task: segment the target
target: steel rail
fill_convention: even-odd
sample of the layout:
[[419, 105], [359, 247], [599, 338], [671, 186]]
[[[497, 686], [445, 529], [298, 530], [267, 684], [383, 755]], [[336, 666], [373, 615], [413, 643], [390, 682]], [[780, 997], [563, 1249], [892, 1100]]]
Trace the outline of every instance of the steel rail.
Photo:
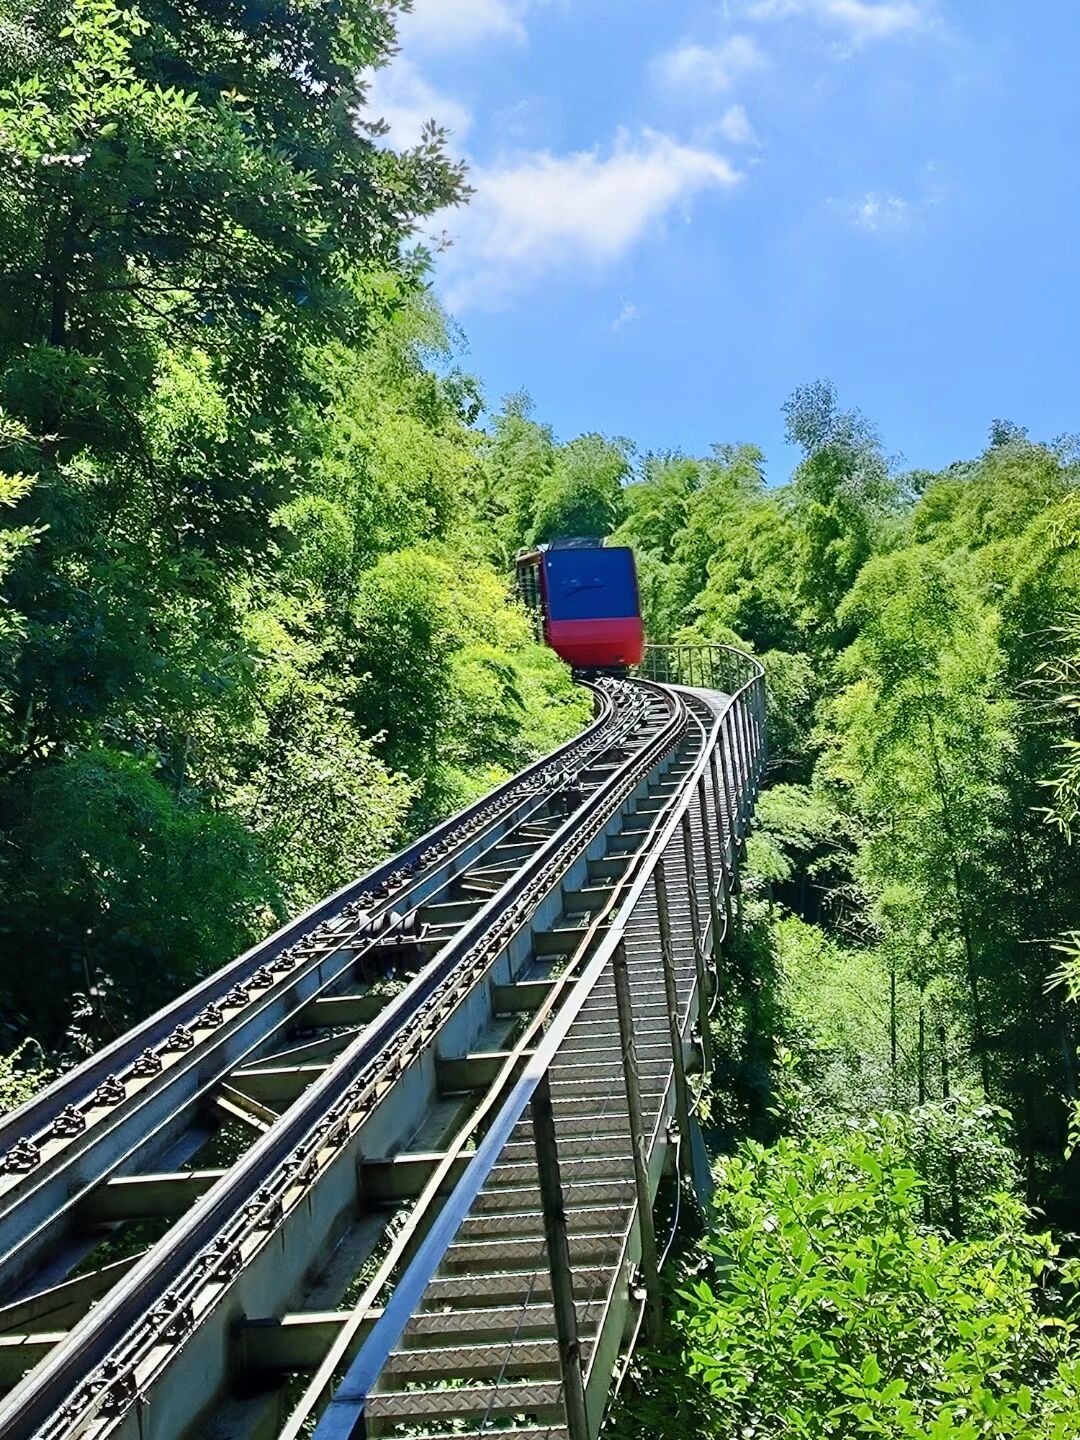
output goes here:
[[[452, 983], [471, 946], [482, 952], [479, 979], [490, 965], [491, 948], [506, 941], [491, 929], [525, 893], [527, 875], [538, 874], [569, 841], [582, 836], [583, 819], [575, 816], [545, 845], [524, 872], [519, 872], [474, 920], [381, 1015], [216, 1186], [198, 1202], [155, 1251], [134, 1267], [100, 1306], [75, 1327], [67, 1339], [10, 1394], [0, 1410], [0, 1435], [23, 1436], [53, 1418], [46, 1433], [72, 1434], [130, 1394], [132, 1355], [177, 1327], [177, 1318], [189, 1303], [181, 1282], [203, 1288], [238, 1259], [238, 1242], [229, 1223], [240, 1211], [246, 1232], [274, 1233], [268, 1220], [281, 1196], [275, 1195], [246, 1215], [243, 1207], [264, 1188], [268, 1179], [292, 1156], [295, 1169], [277, 1179], [291, 1185], [318, 1180], [317, 1150], [333, 1130], [331, 1150], [345, 1144], [357, 1127], [356, 1102], [374, 1100], [379, 1084], [389, 1085], [405, 1064], [393, 1045], [396, 1037], [415, 1031], [415, 1022], [440, 993], [455, 1005], [461, 997]], [[632, 788], [653, 763], [652, 755], [662, 743], [654, 737], [644, 750], [628, 759], [617, 773]], [[114, 1373], [95, 1378], [87, 1394], [84, 1379], [88, 1367], [99, 1363], [117, 1348]], [[622, 787], [613, 782], [599, 787], [581, 809], [590, 814]], [[146, 1320], [152, 1296], [174, 1291], [165, 1313]], [[73, 1401], [57, 1416], [58, 1405], [69, 1395]], [[139, 1343], [124, 1346], [134, 1327]]]
[[[26, 1172], [0, 1177], [0, 1281], [7, 1299], [44, 1249], [55, 1250], [55, 1228], [83, 1197], [113, 1172], [134, 1164], [147, 1145], [161, 1146], [164, 1127], [174, 1127], [185, 1106], [192, 1111], [226, 1074], [245, 1063], [306, 1005], [336, 983], [366, 948], [363, 925], [395, 907], [413, 908], [452, 880], [484, 842], [526, 822], [530, 812], [547, 804], [576, 764], [578, 773], [588, 769], [590, 758], [610, 747], [622, 721], [610, 693], [594, 687], [600, 717], [580, 738], [533, 766], [365, 877], [344, 889], [178, 999], [7, 1118], [0, 1130], [0, 1143], [18, 1133], [15, 1151], [33, 1140], [36, 1125], [41, 1161]], [[65, 1135], [49, 1140], [49, 1129], [66, 1117]], [[361, 911], [365, 897], [386, 888], [385, 896]], [[92, 1104], [97, 1091], [113, 1086], [107, 1103]], [[164, 1033], [155, 1046], [144, 1042]], [[132, 1076], [141, 1066], [148, 1074]]]
[[[324, 926], [340, 918], [350, 906], [379, 905], [386, 909], [397, 900], [397, 893], [419, 867], [437, 862], [444, 869], [453, 846], [476, 837], [479, 828], [494, 820], [507, 804], [532, 791], [532, 786], [546, 776], [554, 778], [569, 760], [601, 740], [617, 715], [608, 691], [591, 685], [601, 711], [587, 730], [551, 754], [540, 759], [461, 812], [442, 821], [410, 845], [295, 918], [91, 1056], [16, 1109], [0, 1118], [0, 1151], [9, 1151], [18, 1141], [44, 1134], [60, 1110], [85, 1102], [102, 1083], [128, 1067], [146, 1049], [162, 1043], [178, 1024], [188, 1023], [205, 1008], [297, 944], [315, 936]], [[26, 1172], [5, 1172], [18, 1185]], [[0, 1179], [0, 1194], [14, 1187]]]
[[[570, 1029], [601, 978], [607, 973], [616, 949], [625, 939], [627, 927], [666, 849], [677, 836], [683, 815], [694, 802], [698, 782], [707, 769], [711, 747], [706, 745], [685, 782], [661, 832], [633, 882], [616, 917], [571, 995], [564, 1002], [482, 1139], [459, 1182], [414, 1255], [315, 1428], [315, 1440], [357, 1440], [367, 1400], [441, 1262], [524, 1112], [542, 1078], [546, 1075]], [[715, 744], [727, 715], [732, 714], [763, 675], [761, 668], [751, 661], [751, 676], [732, 697], [709, 737]], [[749, 784], [755, 780], [748, 768], [744, 773]]]

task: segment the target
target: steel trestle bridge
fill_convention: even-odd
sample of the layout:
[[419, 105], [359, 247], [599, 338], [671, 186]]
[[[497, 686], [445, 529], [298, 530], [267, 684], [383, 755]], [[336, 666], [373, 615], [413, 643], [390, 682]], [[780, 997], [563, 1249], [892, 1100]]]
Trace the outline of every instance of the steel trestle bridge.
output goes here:
[[594, 1440], [639, 1333], [657, 1335], [661, 1254], [653, 1213], [662, 1174], [694, 1170], [696, 1073], [711, 1066], [709, 1014], [722, 982], [722, 944], [740, 921], [739, 856], [766, 760], [764, 673], [752, 658], [723, 646], [651, 647], [637, 679], [594, 679], [595, 720], [583, 734], [216, 973], [0, 1122], [0, 1440], [302, 1440], [440, 1440], [476, 1432], [526, 1440]]

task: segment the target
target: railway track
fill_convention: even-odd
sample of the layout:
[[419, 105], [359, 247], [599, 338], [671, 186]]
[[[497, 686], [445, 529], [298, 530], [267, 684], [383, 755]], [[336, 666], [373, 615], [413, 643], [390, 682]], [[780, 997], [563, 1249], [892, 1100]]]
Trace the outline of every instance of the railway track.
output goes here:
[[[704, 897], [674, 906], [681, 929], [694, 931], [687, 995], [701, 995], [703, 944], [717, 944], [761, 742], [760, 704], [737, 706], [728, 759], [716, 769], [717, 718], [703, 697], [643, 681], [595, 684], [597, 719], [581, 737], [219, 972], [39, 1096], [0, 1125], [0, 1437], [305, 1435], [382, 1315], [382, 1299], [431, 1243], [506, 1096], [571, 998], [688, 778], [711, 771], [687, 842], [711, 858], [710, 827], [723, 837]], [[597, 1199], [626, 1193], [625, 1177], [601, 1184]]]
[[735, 695], [684, 692], [700, 729], [647, 823], [641, 805], [626, 840], [637, 852], [610, 901], [602, 934], [584, 951], [572, 987], [539, 1031], [520, 1075], [493, 1100], [493, 1115], [452, 1195], [396, 1284], [372, 1285], [353, 1311], [357, 1318], [386, 1303], [348, 1365], [331, 1374], [333, 1351], [279, 1435], [296, 1440], [315, 1416], [315, 1440], [350, 1440], [378, 1436], [444, 1440], [452, 1433], [496, 1433], [518, 1440], [596, 1440], [613, 1383], [617, 1387], [641, 1325], [656, 1340], [660, 1320], [659, 1256], [652, 1209], [665, 1168], [688, 1174], [694, 1142], [691, 1063], [699, 1044], [709, 1065], [708, 1011], [719, 977], [716, 949], [739, 903], [734, 866], [764, 759], [761, 676], [753, 667]]

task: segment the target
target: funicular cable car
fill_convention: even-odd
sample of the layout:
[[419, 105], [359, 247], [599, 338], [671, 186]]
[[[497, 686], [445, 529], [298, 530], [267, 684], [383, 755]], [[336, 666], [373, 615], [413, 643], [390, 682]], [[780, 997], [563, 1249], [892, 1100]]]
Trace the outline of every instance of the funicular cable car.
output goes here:
[[534, 616], [540, 636], [575, 670], [615, 673], [640, 663], [644, 650], [644, 636], [633, 551], [625, 546], [605, 546], [602, 539], [591, 537], [556, 539], [531, 551], [522, 551], [517, 558], [518, 589], [522, 601]]

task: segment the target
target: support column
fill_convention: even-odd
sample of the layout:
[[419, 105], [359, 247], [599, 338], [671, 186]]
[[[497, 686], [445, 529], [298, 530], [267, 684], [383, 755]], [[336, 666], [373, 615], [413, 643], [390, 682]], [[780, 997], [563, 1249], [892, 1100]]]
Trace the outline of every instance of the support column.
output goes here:
[[641, 1243], [641, 1268], [645, 1294], [645, 1329], [648, 1342], [655, 1347], [661, 1342], [662, 1314], [656, 1241], [648, 1174], [647, 1143], [644, 1130], [626, 955], [624, 942], [620, 940], [614, 953], [612, 962], [621, 1045]]
[[[727, 841], [721, 803], [723, 794], [720, 783], [719, 772], [723, 767], [722, 763], [718, 766], [716, 747], [710, 751], [710, 767], [713, 791], [716, 807], [716, 831], [719, 844], [719, 852], [721, 876], [721, 891], [725, 912], [726, 934], [730, 934], [733, 927], [731, 901], [731, 894], [734, 887], [731, 870], [727, 858]], [[735, 855], [734, 838], [732, 844], [732, 855]]]
[[730, 754], [732, 739], [733, 722], [730, 708], [725, 714], [721, 730], [721, 737], [724, 747], [720, 757], [720, 766], [731, 827], [731, 847], [730, 874], [732, 891], [735, 897], [736, 921], [736, 934], [741, 939], [743, 921], [741, 891], [741, 882], [738, 871], [738, 849], [741, 830], [738, 821], [732, 797], [726, 755]]
[[698, 799], [703, 836], [712, 938], [711, 949], [714, 962], [718, 969], [720, 950], [720, 923], [716, 895], [717, 889], [715, 868], [711, 846], [709, 842], [710, 829], [707, 797], [703, 775], [698, 782]]
[[697, 984], [698, 1006], [698, 1024], [702, 1039], [703, 1061], [707, 1073], [711, 1073], [713, 1065], [713, 1056], [709, 1009], [708, 978], [702, 946], [692, 829], [688, 810], [684, 810], [682, 820], [683, 847], [690, 906], [692, 940]]
[[677, 1122], [684, 1142], [680, 1151], [684, 1169], [689, 1161], [690, 1131], [689, 1095], [686, 1077], [672, 939], [664, 857], [659, 855], [654, 876], [669, 1028], [672, 1050]]
[[574, 1298], [571, 1261], [549, 1078], [546, 1071], [537, 1085], [530, 1104], [552, 1288], [552, 1293], [569, 1440], [590, 1440], [580, 1344]]
[[734, 715], [737, 751], [739, 758], [739, 776], [738, 805], [740, 834], [744, 829], [748, 806], [748, 789], [751, 782], [751, 772], [745, 724], [745, 713], [743, 701], [737, 699], [734, 703]]
[[720, 739], [721, 746], [720, 767], [728, 820], [728, 836], [731, 847], [731, 860], [734, 865], [737, 853], [739, 834], [739, 817], [734, 804], [729, 763], [733, 747], [733, 727], [732, 710], [730, 706], [725, 713], [721, 722]]

